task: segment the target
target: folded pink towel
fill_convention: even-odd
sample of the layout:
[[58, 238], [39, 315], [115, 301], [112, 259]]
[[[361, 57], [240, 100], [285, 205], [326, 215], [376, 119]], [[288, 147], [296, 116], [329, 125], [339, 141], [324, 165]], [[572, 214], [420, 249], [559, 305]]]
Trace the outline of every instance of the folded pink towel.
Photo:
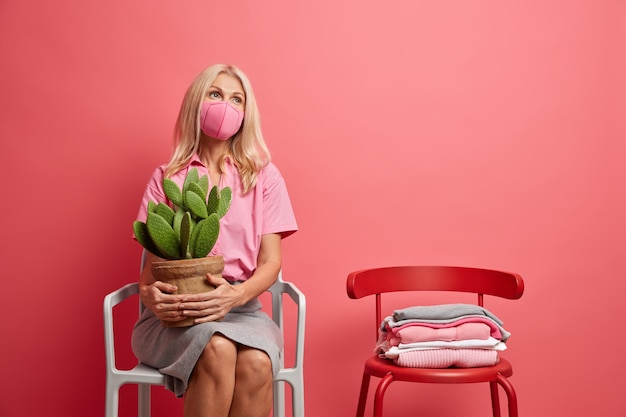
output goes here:
[[461, 368], [485, 367], [495, 365], [498, 361], [498, 356], [497, 351], [486, 349], [429, 349], [427, 350], [413, 350], [400, 353], [397, 357], [393, 358], [394, 363], [403, 367], [426, 368], [447, 368], [453, 366]]
[[481, 323], [465, 323], [458, 326], [445, 328], [433, 328], [418, 324], [405, 326], [399, 329], [391, 329], [396, 337], [400, 339], [400, 343], [406, 344], [431, 341], [451, 341], [475, 339], [486, 340], [490, 337], [491, 329], [487, 324]]
[[505, 338], [500, 329], [492, 320], [482, 317], [473, 316], [471, 317], [466, 317], [445, 323], [434, 323], [419, 321], [415, 321], [395, 327], [386, 325], [386, 330], [395, 335], [400, 331], [406, 328], [417, 325], [434, 329], [443, 329], [457, 327], [467, 323], [481, 323], [487, 325], [490, 330], [490, 336], [499, 339], [505, 339]]

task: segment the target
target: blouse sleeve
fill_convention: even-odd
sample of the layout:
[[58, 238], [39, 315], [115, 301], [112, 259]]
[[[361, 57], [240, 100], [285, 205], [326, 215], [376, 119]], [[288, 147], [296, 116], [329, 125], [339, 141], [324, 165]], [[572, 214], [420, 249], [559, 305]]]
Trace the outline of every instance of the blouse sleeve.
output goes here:
[[167, 200], [162, 186], [164, 174], [163, 165], [154, 171], [147, 184], [136, 220], [145, 222], [147, 217], [147, 210], [148, 202], [152, 201], [156, 203], [163, 202]]
[[298, 228], [284, 179], [276, 166], [270, 163], [262, 172], [264, 209], [263, 214], [263, 221], [262, 234], [278, 233], [284, 238], [294, 233]]

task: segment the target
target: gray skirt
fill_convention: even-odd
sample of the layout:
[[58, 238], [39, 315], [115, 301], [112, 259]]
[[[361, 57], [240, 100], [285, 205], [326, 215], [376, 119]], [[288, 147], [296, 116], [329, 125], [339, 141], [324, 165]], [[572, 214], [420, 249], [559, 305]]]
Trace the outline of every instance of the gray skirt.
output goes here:
[[156, 368], [166, 376], [166, 388], [180, 398], [186, 390], [189, 379], [198, 359], [212, 336], [218, 333], [237, 343], [266, 352], [271, 360], [274, 376], [279, 370], [279, 355], [283, 348], [283, 337], [278, 327], [267, 314], [261, 311], [262, 305], [258, 299], [253, 299], [245, 305], [232, 310], [222, 320], [181, 328], [167, 328], [162, 326], [160, 321], [149, 309], [145, 310], [134, 327], [132, 338], [132, 349], [138, 360], [147, 365]]

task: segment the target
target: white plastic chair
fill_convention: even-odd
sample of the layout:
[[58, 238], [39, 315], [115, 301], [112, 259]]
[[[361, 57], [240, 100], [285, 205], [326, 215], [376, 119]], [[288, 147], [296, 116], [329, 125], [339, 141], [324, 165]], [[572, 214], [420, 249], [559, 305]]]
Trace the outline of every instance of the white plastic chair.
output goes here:
[[[105, 417], [118, 417], [119, 399], [119, 388], [125, 384], [138, 384], [138, 417], [150, 417], [150, 385], [164, 385], [166, 377], [157, 370], [140, 363], [130, 370], [121, 370], [116, 367], [115, 360], [113, 321], [113, 307], [130, 297], [138, 293], [138, 283], [130, 283], [107, 295], [104, 300], [104, 317], [106, 372], [106, 392]], [[278, 279], [267, 291], [271, 293], [272, 307], [272, 318], [284, 334], [283, 313], [283, 294], [288, 295], [297, 307], [295, 358], [293, 368], [284, 368], [284, 351], [280, 357], [280, 370], [274, 379], [273, 400], [273, 416], [278, 417], [285, 417], [285, 382], [291, 386], [292, 398], [292, 417], [304, 417], [303, 355], [306, 305], [305, 295], [292, 283], [283, 281], [281, 272]], [[144, 308], [139, 301], [139, 309], [140, 315]]]

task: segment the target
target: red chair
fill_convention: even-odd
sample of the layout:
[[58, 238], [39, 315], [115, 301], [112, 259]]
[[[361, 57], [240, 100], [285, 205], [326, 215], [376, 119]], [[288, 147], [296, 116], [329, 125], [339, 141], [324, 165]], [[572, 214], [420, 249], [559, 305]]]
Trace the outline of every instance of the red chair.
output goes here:
[[[477, 304], [483, 307], [483, 294], [510, 299], [520, 299], [525, 288], [522, 278], [519, 274], [484, 269], [444, 266], [401, 266], [360, 270], [349, 274], [347, 280], [347, 294], [352, 299], [357, 299], [371, 295], [375, 295], [376, 320], [374, 328], [378, 339], [378, 330], [383, 318], [381, 312], [381, 294], [402, 291], [451, 291], [477, 294]], [[370, 377], [374, 376], [381, 379], [376, 390], [374, 400], [374, 417], [382, 417], [383, 399], [386, 390], [392, 382], [397, 381], [428, 383], [469, 383], [488, 382], [490, 386], [493, 417], [500, 417], [500, 408], [498, 394], [498, 386], [502, 387], [507, 396], [509, 417], [518, 417], [517, 398], [514, 388], [508, 379], [513, 373], [511, 364], [502, 357], [495, 366], [476, 368], [456, 368], [434, 369], [402, 367], [395, 365], [391, 360], [372, 355], [365, 363], [356, 417], [363, 417], [367, 400]]]

